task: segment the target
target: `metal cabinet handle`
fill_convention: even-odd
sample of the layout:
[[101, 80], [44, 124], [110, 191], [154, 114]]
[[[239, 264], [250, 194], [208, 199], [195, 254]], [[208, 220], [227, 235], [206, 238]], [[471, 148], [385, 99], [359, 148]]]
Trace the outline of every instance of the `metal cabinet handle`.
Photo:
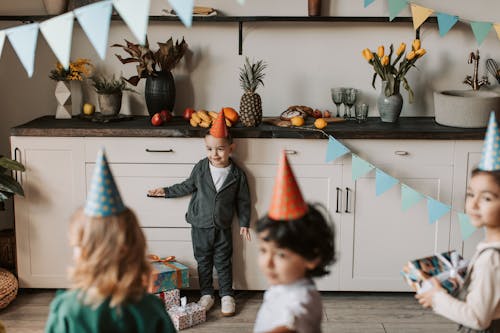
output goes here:
[[157, 153], [155, 152], [164, 153], [170, 153], [174, 152], [173, 149], [162, 150], [158, 150], [146, 148], [145, 150], [146, 152]]
[[350, 189], [347, 187], [345, 188], [346, 192], [346, 204], [345, 213], [350, 213], [349, 210], [349, 193]]
[[298, 153], [298, 151], [294, 150], [290, 150], [286, 149], [285, 152], [285, 154], [290, 155], [297, 155]]
[[[18, 160], [18, 153], [20, 158], [21, 158], [21, 152], [19, 148], [17, 146], [14, 150], [14, 160], [17, 162], [21, 163], [21, 160]], [[18, 171], [15, 171], [14, 174], [15, 180], [22, 184], [22, 173], [19, 173], [19, 182], [18, 179]]]
[[397, 150], [399, 151], [395, 151], [394, 154], [400, 156], [408, 156], [409, 154], [409, 152], [407, 151], [403, 151]]
[[341, 213], [340, 208], [340, 197], [339, 192], [343, 191], [340, 189], [342, 188], [336, 187], [336, 196], [337, 194], [336, 201], [336, 213]]

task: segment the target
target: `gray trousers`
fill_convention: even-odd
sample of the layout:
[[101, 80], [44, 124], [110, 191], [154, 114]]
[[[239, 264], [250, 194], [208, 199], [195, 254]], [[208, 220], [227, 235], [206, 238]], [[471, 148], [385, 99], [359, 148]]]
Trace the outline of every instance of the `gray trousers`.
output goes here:
[[192, 227], [191, 232], [194, 255], [198, 265], [197, 267], [199, 279], [201, 295], [214, 295], [213, 278], [213, 267], [215, 266], [217, 273], [219, 285], [219, 295], [222, 297], [227, 295], [234, 296], [234, 291], [232, 288], [232, 254], [233, 250], [232, 243], [232, 233], [231, 228], [225, 229], [213, 228], [200, 228]]

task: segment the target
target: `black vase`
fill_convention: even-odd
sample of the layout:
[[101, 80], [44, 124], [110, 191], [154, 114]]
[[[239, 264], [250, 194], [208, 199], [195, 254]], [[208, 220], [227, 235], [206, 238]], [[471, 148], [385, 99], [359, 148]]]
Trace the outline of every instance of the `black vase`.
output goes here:
[[176, 95], [174, 78], [170, 70], [165, 72], [158, 72], [156, 76], [148, 76], [146, 80], [145, 89], [145, 98], [148, 112], [151, 116], [163, 110], [168, 110], [172, 113], [175, 102], [175, 95]]

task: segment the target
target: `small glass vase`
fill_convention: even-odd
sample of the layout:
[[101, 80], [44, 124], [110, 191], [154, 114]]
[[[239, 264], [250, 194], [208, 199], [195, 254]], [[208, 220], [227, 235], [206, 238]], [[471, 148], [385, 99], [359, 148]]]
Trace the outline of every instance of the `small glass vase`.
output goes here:
[[395, 85], [394, 94], [387, 96], [385, 94], [385, 90], [387, 85], [387, 81], [383, 81], [381, 91], [377, 99], [377, 105], [380, 116], [382, 122], [386, 122], [393, 123], [397, 121], [401, 113], [403, 104], [403, 100], [402, 96], [399, 91], [399, 82], [396, 82]]

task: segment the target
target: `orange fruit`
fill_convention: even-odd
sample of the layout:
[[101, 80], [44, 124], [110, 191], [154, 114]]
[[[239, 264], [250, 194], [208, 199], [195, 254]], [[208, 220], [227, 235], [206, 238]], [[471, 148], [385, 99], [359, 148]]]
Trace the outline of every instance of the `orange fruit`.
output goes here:
[[238, 121], [239, 117], [239, 116], [235, 109], [234, 109], [230, 107], [223, 107], [221, 111], [224, 113], [225, 118], [229, 120], [233, 124], [234, 124]]
[[325, 128], [328, 124], [323, 118], [319, 118], [315, 120], [314, 125], [316, 128], [321, 129]]
[[305, 122], [303, 117], [297, 116], [294, 117], [290, 119], [292, 125], [295, 126], [300, 126], [304, 125]]

